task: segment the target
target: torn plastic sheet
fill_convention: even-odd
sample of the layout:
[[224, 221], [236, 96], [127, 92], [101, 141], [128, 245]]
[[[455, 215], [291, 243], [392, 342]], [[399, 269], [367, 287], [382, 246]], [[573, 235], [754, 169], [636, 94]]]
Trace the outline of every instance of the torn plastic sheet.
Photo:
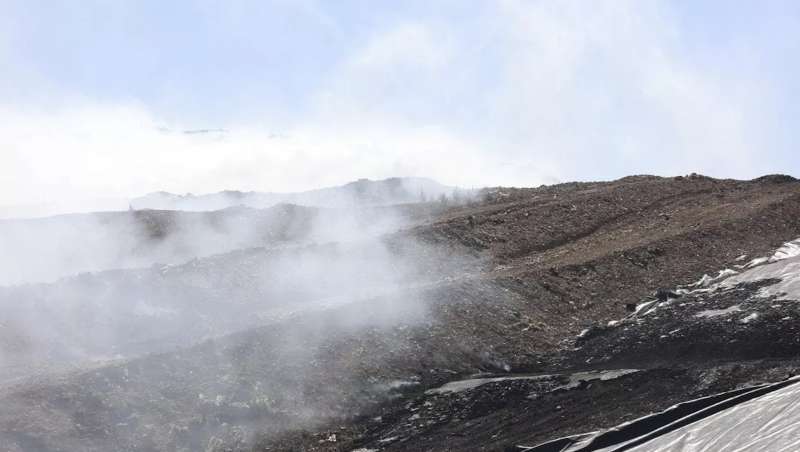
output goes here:
[[675, 430], [631, 449], [603, 449], [603, 451], [620, 450], [663, 452], [673, 452], [686, 451], [701, 452], [724, 451], [730, 452], [761, 451], [781, 451], [792, 452], [800, 450], [800, 385], [793, 384], [723, 411], [681, 429]]
[[733, 288], [738, 284], [771, 279], [780, 280], [775, 284], [765, 287], [760, 290], [759, 295], [764, 297], [775, 296], [780, 300], [800, 300], [800, 257], [793, 257], [784, 259], [752, 269], [730, 278], [722, 283], [722, 288]]
[[782, 382], [745, 388], [685, 402], [671, 407], [666, 410], [625, 423], [604, 432], [561, 438], [533, 447], [520, 446], [521, 450], [532, 452], [610, 452], [633, 451], [678, 452], [751, 451], [755, 450], [794, 451], [800, 450], [800, 384], [800, 378], [795, 377]]
[[562, 390], [573, 389], [580, 386], [581, 382], [586, 382], [597, 380], [605, 381], [615, 379], [629, 374], [639, 372], [639, 369], [614, 369], [610, 370], [599, 370], [583, 372], [579, 372], [571, 374], [551, 374], [508, 376], [484, 378], [476, 378], [449, 382], [440, 387], [427, 390], [425, 393], [428, 395], [454, 393], [470, 390], [489, 383], [519, 380], [552, 380], [566, 377], [568, 380], [566, 384], [560, 386], [556, 386], [553, 390]]

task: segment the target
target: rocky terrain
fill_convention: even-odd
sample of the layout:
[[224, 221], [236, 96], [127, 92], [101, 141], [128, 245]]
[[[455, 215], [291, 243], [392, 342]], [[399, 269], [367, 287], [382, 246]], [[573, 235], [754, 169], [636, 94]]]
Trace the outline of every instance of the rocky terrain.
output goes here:
[[[782, 249], [787, 259], [777, 259], [776, 249], [800, 236], [800, 182], [786, 176], [768, 176], [751, 181], [720, 180], [696, 175], [673, 178], [635, 176], [609, 182], [563, 184], [536, 188], [491, 188], [469, 203], [406, 206], [408, 219], [379, 234], [357, 234], [337, 244], [293, 244], [279, 250], [263, 246], [213, 255], [175, 266], [109, 271], [56, 282], [1, 289], [0, 302], [22, 328], [0, 327], [5, 378], [0, 390], [0, 444], [3, 450], [468, 450], [520, 450], [560, 438], [608, 428], [684, 401], [796, 375], [800, 362], [796, 334], [800, 313], [794, 303], [792, 247]], [[24, 335], [39, 324], [47, 334]]]

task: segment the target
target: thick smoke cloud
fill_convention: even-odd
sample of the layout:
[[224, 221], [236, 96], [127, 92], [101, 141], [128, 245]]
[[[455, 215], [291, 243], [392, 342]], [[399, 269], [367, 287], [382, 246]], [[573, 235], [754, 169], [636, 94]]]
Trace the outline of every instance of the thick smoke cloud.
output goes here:
[[[420, 205], [344, 208], [316, 208], [293, 205], [277, 205], [268, 209], [232, 208], [209, 212], [153, 211], [148, 210], [60, 216], [33, 220], [7, 220], [1, 223], [4, 254], [0, 262], [5, 287], [0, 287], [0, 303], [4, 311], [1, 365], [6, 379], [120, 358], [127, 358], [187, 347], [205, 339], [342, 306], [369, 299], [393, 300], [396, 293], [443, 278], [443, 270], [438, 267], [439, 257], [404, 230], [444, 206], [437, 202]], [[412, 296], [396, 305], [388, 300], [375, 321], [392, 323], [397, 313], [415, 311], [421, 307]]]
[[[18, 234], [4, 246], [15, 246], [19, 277], [42, 278], [88, 266], [131, 267], [66, 276], [53, 283], [0, 287], [0, 395], [7, 405], [0, 413], [0, 424], [5, 425], [14, 411], [26, 410], [27, 432], [48, 431], [40, 445], [53, 441], [76, 450], [103, 450], [113, 443], [162, 450], [180, 448], [213, 450], [246, 447], [259, 439], [302, 427], [310, 427], [389, 397], [400, 386], [417, 384], [402, 374], [373, 378], [332, 357], [342, 345], [365, 336], [377, 338], [380, 346], [364, 358], [353, 356], [362, 366], [375, 365], [409, 347], [408, 339], [397, 335], [396, 325], [421, 325], [429, 321], [427, 288], [438, 286], [474, 259], [451, 249], [440, 249], [413, 235], [413, 225], [447, 206], [437, 203], [374, 207], [325, 209], [281, 204], [269, 209], [231, 208], [212, 212], [138, 211], [56, 217], [34, 220], [9, 221], [1, 226]], [[15, 407], [22, 390], [46, 395], [47, 400], [64, 400], [57, 408]], [[107, 433], [99, 436], [76, 433], [87, 425]], [[15, 444], [18, 438], [0, 433], [1, 444]], [[43, 266], [36, 263], [68, 255], [72, 257]], [[71, 246], [85, 254], [64, 253]], [[13, 269], [10, 258], [2, 264]]]

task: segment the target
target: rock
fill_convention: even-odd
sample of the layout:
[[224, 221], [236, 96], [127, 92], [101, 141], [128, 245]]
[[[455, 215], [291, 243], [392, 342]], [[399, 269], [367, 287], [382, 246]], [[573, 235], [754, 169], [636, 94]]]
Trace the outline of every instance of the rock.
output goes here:
[[672, 299], [680, 298], [680, 295], [671, 290], [663, 289], [658, 289], [653, 295], [660, 301], [666, 301]]

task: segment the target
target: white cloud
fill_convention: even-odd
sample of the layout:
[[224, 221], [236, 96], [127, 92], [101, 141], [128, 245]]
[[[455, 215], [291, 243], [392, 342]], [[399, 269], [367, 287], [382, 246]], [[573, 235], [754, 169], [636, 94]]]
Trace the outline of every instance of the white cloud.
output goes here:
[[764, 145], [764, 109], [754, 85], [731, 74], [713, 74], [684, 57], [680, 26], [660, 4], [647, 2], [593, 2], [591, 9], [581, 2], [534, 2], [508, 0], [493, 5], [476, 24], [408, 20], [378, 33], [340, 63], [324, 85], [309, 94], [313, 106], [301, 119], [281, 130], [268, 130], [257, 117], [247, 124], [224, 125], [231, 131], [223, 137], [159, 131], [159, 116], [142, 105], [86, 103], [35, 111], [9, 104], [0, 107], [0, 204], [16, 204], [82, 197], [131, 196], [158, 189], [199, 192], [227, 189], [295, 190], [340, 183], [359, 177], [430, 176], [447, 183], [471, 186], [486, 184], [531, 185], [559, 180], [605, 178], [640, 172], [672, 174], [696, 171], [735, 177], [753, 176], [755, 151]]
[[495, 94], [495, 116], [507, 118], [511, 126], [507, 135], [515, 137], [518, 143], [529, 143], [532, 155], [557, 156], [561, 178], [591, 178], [593, 170], [605, 177], [640, 171], [662, 174], [700, 171], [746, 178], [752, 156], [759, 147], [757, 125], [761, 115], [752, 93], [739, 91], [735, 74], [729, 74], [727, 79], [706, 72], [681, 54], [681, 35], [667, 11], [650, 2], [595, 2], [591, 9], [578, 2], [559, 3], [507, 1], [496, 25], [513, 31], [503, 35], [507, 56], [503, 59], [506, 82]]
[[444, 180], [469, 185], [477, 170], [458, 161], [460, 157], [473, 156], [473, 161], [478, 163], [479, 151], [471, 145], [435, 127], [399, 127], [373, 125], [363, 128], [353, 126], [339, 127], [304, 124], [277, 134], [263, 128], [243, 125], [232, 129], [227, 133], [185, 134], [179, 129], [167, 131], [157, 128], [158, 121], [140, 106], [94, 106], [49, 112], [25, 113], [15, 110], [0, 110], [0, 134], [4, 165], [0, 172], [0, 204], [39, 203], [79, 198], [124, 197], [160, 189], [178, 192], [203, 192], [233, 188], [267, 190], [299, 190], [345, 182], [361, 176], [386, 177], [398, 174], [431, 174]]

